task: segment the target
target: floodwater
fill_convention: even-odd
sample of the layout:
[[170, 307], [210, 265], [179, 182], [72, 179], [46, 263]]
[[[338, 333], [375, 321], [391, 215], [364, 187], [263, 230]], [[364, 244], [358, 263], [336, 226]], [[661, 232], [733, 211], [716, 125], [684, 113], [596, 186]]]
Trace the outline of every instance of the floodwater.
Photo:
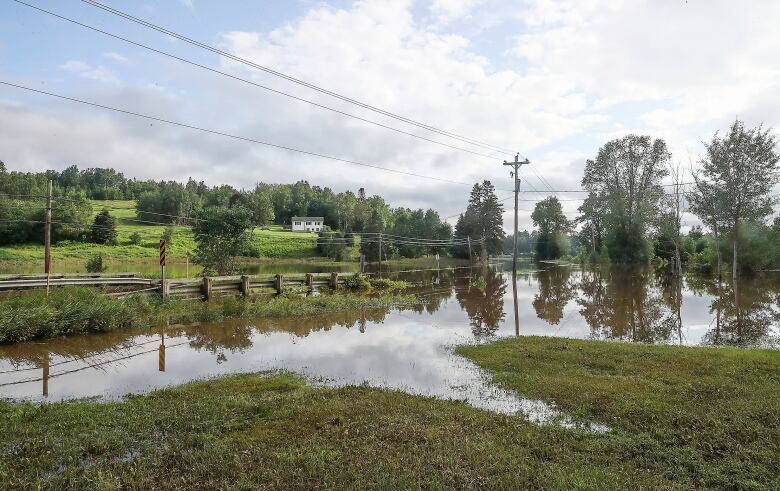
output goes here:
[[664, 270], [605, 268], [584, 271], [573, 267], [537, 266], [539, 270], [518, 275], [514, 285], [504, 262], [490, 267], [384, 273], [426, 285], [415, 290], [422, 303], [380, 310], [351, 311], [303, 318], [240, 320], [185, 326], [176, 325], [0, 346], [0, 397], [52, 401], [80, 397], [114, 398], [222, 374], [282, 369], [300, 373], [316, 384], [331, 386], [363, 384], [441, 398], [463, 400], [479, 408], [505, 413], [522, 413], [532, 421], [567, 423], [566, 418], [544, 402], [531, 400], [493, 386], [481, 369], [451, 351], [454, 345], [485, 342], [498, 337], [536, 335], [672, 344], [780, 347], [780, 273], [742, 279], [737, 286], [691, 275], [678, 282]]

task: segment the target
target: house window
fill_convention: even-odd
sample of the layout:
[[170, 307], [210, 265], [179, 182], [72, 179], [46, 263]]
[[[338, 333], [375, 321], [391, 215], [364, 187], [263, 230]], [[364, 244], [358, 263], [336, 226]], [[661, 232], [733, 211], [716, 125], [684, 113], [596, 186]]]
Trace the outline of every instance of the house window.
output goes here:
[[301, 225], [301, 222], [296, 222], [298, 221], [294, 222], [294, 225], [299, 226]]

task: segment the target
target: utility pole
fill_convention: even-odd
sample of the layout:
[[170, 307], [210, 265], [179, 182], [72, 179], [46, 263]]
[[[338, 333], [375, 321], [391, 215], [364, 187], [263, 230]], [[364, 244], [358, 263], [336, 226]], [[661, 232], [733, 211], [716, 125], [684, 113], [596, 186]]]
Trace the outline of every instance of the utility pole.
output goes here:
[[379, 273], [381, 277], [382, 256], [383, 235], [380, 231], [379, 240], [379, 249], [378, 253], [379, 265]]
[[468, 241], [469, 260], [471, 264], [472, 261], [473, 262], [472, 256], [472, 252], [471, 241], [470, 237], [467, 237]]
[[526, 165], [530, 164], [529, 160], [519, 161], [519, 153], [517, 153], [513, 162], [504, 161], [502, 165], [513, 167], [514, 171], [509, 174], [514, 178], [514, 225], [513, 248], [513, 278], [516, 274], [517, 268], [517, 244], [518, 222], [518, 210], [519, 178], [519, 169], [522, 165]]
[[48, 183], [47, 206], [46, 204], [45, 225], [45, 273], [47, 276], [47, 287], [46, 291], [48, 296], [50, 288], [51, 268], [51, 233], [52, 211], [52, 200], [53, 184], [51, 179]]

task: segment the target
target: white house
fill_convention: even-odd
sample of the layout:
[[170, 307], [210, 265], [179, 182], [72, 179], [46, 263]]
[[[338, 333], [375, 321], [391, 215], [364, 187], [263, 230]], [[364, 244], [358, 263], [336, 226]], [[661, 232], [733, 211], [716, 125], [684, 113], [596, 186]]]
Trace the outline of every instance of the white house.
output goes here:
[[292, 231], [302, 231], [317, 232], [322, 231], [323, 227], [324, 217], [292, 217]]

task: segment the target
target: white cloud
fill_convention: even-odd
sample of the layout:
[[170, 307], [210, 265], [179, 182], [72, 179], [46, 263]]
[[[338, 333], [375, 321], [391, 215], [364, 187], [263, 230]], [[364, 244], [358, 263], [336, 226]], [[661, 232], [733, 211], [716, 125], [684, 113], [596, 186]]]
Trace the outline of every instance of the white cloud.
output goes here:
[[[705, 3], [603, 0], [532, 0], [506, 7], [506, 17], [494, 16], [490, 24], [509, 23], [518, 34], [508, 59], [503, 52], [490, 52], [464, 32], [493, 36], [480, 18], [496, 4], [491, 0], [434, 0], [420, 19], [411, 0], [366, 0], [342, 9], [318, 6], [268, 32], [227, 31], [219, 36], [223, 47], [241, 56], [375, 106], [492, 144], [521, 150], [534, 161], [534, 167], [554, 188], [578, 188], [585, 157], [592, 157], [605, 140], [635, 130], [666, 138], [678, 158], [687, 163], [687, 150], [699, 152], [701, 140], [737, 116], [780, 126], [780, 60], [774, 51], [780, 44], [780, 4], [758, 0], [749, 8], [721, 0]], [[250, 187], [255, 181], [288, 182], [303, 179], [339, 190], [365, 187], [399, 205], [435, 207], [446, 217], [464, 209], [468, 188], [326, 161], [124, 117], [44, 105], [29, 106], [30, 116], [2, 117], [20, 124], [4, 125], [2, 146], [20, 167], [63, 166], [70, 164], [115, 166], [132, 176], [185, 179], [188, 175], [211, 182]], [[400, 135], [210, 74], [165, 61], [147, 68], [135, 91], [122, 87], [110, 68], [70, 59], [60, 67], [87, 79], [107, 82], [97, 94], [93, 83], [86, 98], [275, 143], [411, 172], [467, 182], [491, 178], [498, 188], [509, 189], [512, 184], [501, 162], [508, 154], [485, 159]], [[372, 113], [222, 58], [223, 69], [302, 97], [437, 140], [466, 145]], [[478, 29], [444, 34], [441, 25], [458, 26], [471, 19]], [[522, 170], [539, 190], [545, 187], [529, 168]], [[109, 51], [102, 57], [120, 63], [124, 57]], [[53, 143], [44, 147], [33, 143], [44, 136]], [[521, 227], [531, 226], [527, 214], [521, 216]], [[566, 202], [566, 212], [576, 210], [577, 202]]]
[[103, 57], [120, 63], [124, 63], [128, 62], [128, 58], [118, 53], [114, 52], [104, 52], [102, 55]]
[[73, 72], [84, 78], [101, 82], [113, 84], [118, 84], [119, 80], [110, 69], [101, 65], [94, 67], [83, 61], [70, 59], [59, 67], [72, 72]]

